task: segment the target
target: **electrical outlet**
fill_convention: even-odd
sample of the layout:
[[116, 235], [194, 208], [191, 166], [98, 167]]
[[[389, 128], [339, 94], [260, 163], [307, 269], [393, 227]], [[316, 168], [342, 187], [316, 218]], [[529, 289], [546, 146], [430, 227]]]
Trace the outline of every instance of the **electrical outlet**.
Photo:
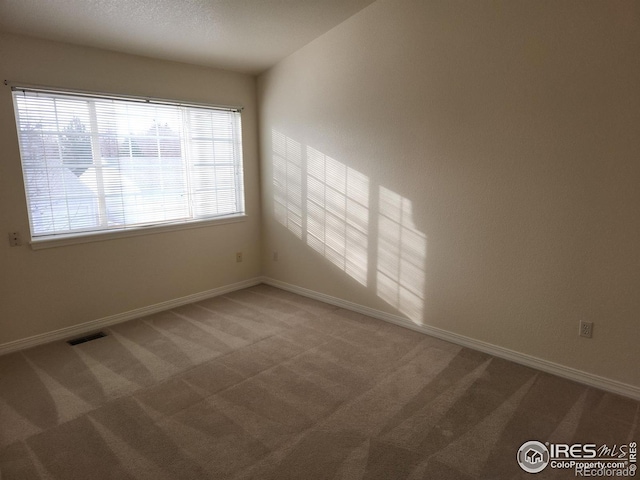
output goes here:
[[579, 334], [580, 336], [588, 338], [592, 338], [593, 330], [593, 322], [580, 321], [580, 327]]
[[22, 244], [22, 240], [19, 232], [10, 232], [8, 235], [9, 239], [9, 243], [11, 247], [21, 246]]
[[242, 252], [237, 252], [236, 255], [236, 262], [242, 262], [243, 260], [243, 256]]
[[272, 258], [274, 262], [275, 261], [278, 261], [278, 253], [279, 252], [275, 251], [274, 250]]

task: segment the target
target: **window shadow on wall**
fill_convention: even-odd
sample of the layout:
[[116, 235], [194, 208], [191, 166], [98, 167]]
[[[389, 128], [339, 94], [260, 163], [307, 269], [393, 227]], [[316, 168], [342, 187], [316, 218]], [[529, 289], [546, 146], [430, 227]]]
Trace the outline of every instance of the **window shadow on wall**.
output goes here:
[[374, 185], [368, 176], [310, 146], [306, 146], [274, 130], [272, 134], [273, 207], [276, 220], [302, 242], [343, 272], [415, 323], [422, 324], [424, 311], [425, 268], [427, 251], [427, 236], [416, 228], [413, 219], [413, 205], [410, 200], [382, 185]]
[[367, 286], [367, 279], [369, 207], [369, 180], [365, 175], [310, 147], [307, 147], [307, 177], [306, 216], [307, 220], [306, 237], [307, 244], [362, 285]]
[[417, 229], [413, 221], [413, 206], [411, 201], [384, 187], [379, 187], [378, 234], [378, 246], [376, 278], [377, 282], [377, 295], [406, 315], [414, 322], [421, 323], [424, 309], [425, 266], [427, 251], [427, 240], [426, 235]]
[[302, 152], [300, 144], [280, 133], [274, 131], [272, 137], [272, 150], [274, 198], [274, 212], [275, 218], [298, 238], [302, 239]]

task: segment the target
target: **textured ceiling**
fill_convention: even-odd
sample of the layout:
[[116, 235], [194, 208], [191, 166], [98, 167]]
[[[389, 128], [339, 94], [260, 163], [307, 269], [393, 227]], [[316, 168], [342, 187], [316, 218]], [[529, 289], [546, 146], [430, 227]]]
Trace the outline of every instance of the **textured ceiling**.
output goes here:
[[0, 0], [0, 30], [54, 40], [165, 59], [210, 66], [250, 73], [259, 73], [335, 26], [375, 0]]

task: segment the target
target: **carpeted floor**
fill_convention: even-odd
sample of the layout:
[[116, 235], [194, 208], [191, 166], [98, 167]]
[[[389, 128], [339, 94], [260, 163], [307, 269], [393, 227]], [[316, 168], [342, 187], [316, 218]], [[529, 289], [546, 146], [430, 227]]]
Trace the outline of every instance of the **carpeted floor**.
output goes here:
[[[0, 476], [2, 480], [46, 478], [91, 480], [110, 479], [454, 479], [533, 478], [516, 464], [517, 449], [527, 440], [621, 444], [640, 440], [639, 403], [594, 389], [267, 286], [262, 285], [108, 328], [106, 337], [73, 347], [59, 342], [0, 357]], [[574, 478], [574, 472], [546, 470], [538, 478]]]

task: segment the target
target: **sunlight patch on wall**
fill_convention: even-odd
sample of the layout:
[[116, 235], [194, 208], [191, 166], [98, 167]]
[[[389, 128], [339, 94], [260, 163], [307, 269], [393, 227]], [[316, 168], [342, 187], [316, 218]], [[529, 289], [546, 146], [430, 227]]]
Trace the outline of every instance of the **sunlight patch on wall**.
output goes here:
[[369, 180], [365, 175], [310, 147], [307, 148], [307, 244], [364, 286], [367, 284], [369, 209]]
[[302, 188], [302, 146], [297, 142], [274, 130], [272, 134], [273, 158], [274, 213], [276, 220], [301, 239], [303, 234]]
[[378, 243], [377, 274], [377, 295], [406, 315], [416, 323], [421, 323], [423, 318], [425, 275], [424, 269], [427, 252], [427, 239], [425, 234], [417, 230], [413, 222], [413, 209], [411, 201], [388, 189], [380, 186], [379, 195]]

